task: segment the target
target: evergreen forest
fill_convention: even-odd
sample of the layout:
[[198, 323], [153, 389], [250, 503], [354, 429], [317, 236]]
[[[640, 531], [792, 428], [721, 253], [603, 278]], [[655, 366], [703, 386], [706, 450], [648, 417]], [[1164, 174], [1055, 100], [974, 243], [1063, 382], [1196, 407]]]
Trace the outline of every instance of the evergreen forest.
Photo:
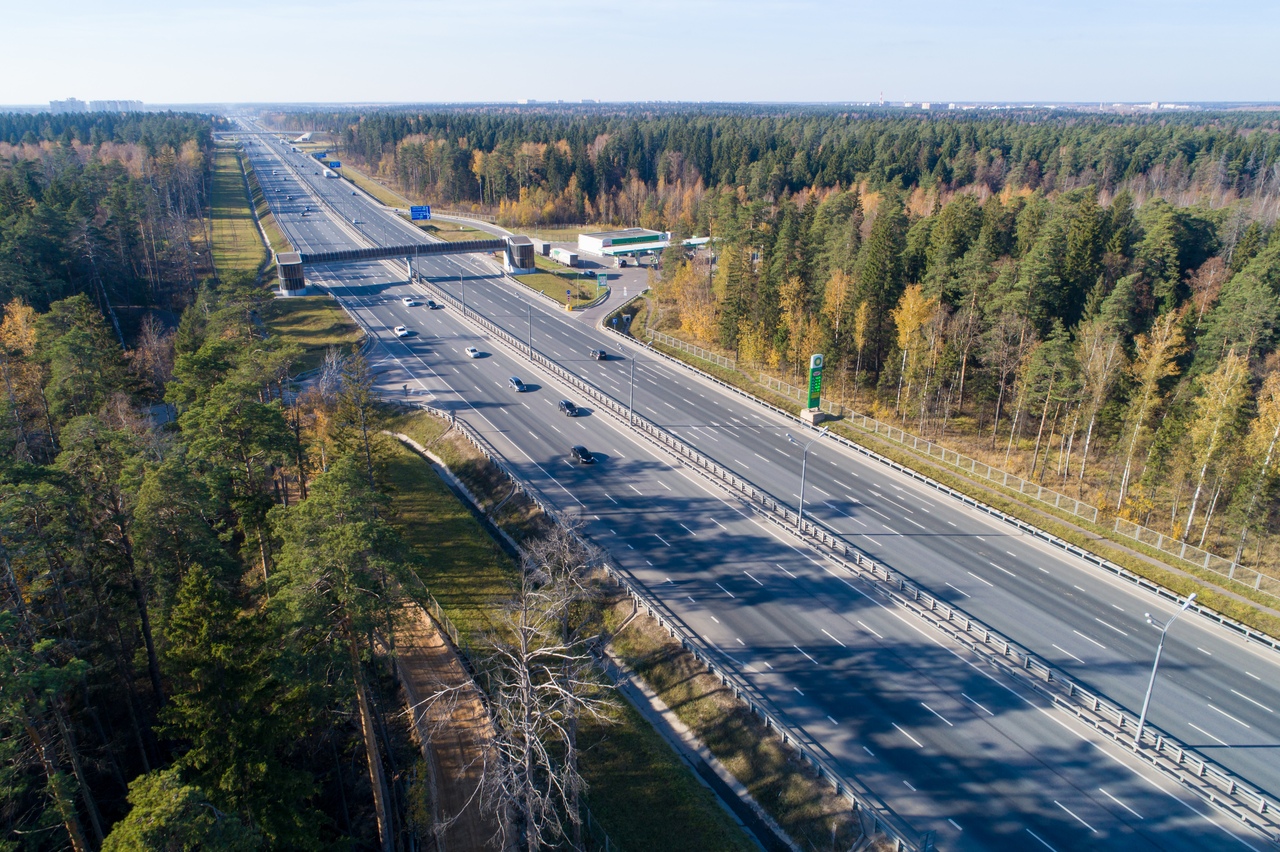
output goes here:
[[[162, 112], [144, 115], [0, 115], [0, 848], [0, 852], [57, 850], [412, 848], [424, 826], [422, 767], [379, 646], [391, 629], [414, 558], [396, 531], [377, 433], [383, 410], [363, 359], [332, 357], [305, 390], [293, 385], [300, 350], [266, 331], [259, 314], [270, 293], [250, 275], [217, 275], [210, 261], [209, 187], [217, 117]], [[650, 280], [649, 325], [734, 358], [740, 369], [799, 383], [811, 352], [827, 354], [829, 393], [851, 406], [1177, 537], [1274, 574], [1280, 506], [1280, 115], [1259, 111], [1125, 117], [1039, 111], [932, 115], [783, 107], [474, 108], [278, 113], [275, 126], [331, 132], [343, 158], [427, 202], [492, 214], [514, 228], [557, 224], [638, 225], [713, 238], [711, 253], [669, 250]], [[561, 619], [545, 617], [559, 642], [581, 649]], [[577, 603], [561, 596], [541, 614], [566, 612]], [[525, 598], [555, 598], [534, 583]], [[506, 779], [528, 798], [528, 778]]]
[[652, 326], [736, 358], [741, 369], [763, 371], [798, 385], [811, 352], [826, 353], [829, 394], [850, 406], [1096, 505], [1100, 509], [1276, 576], [1280, 444], [1280, 229], [1280, 116], [1264, 111], [1162, 113], [1130, 116], [1047, 110], [910, 112], [830, 107], [600, 106], [408, 109], [355, 113], [286, 112], [275, 119], [287, 126], [329, 131], [347, 157], [422, 200], [490, 213], [512, 228], [567, 222], [648, 227], [714, 238], [716, 263], [671, 251], [654, 286]]

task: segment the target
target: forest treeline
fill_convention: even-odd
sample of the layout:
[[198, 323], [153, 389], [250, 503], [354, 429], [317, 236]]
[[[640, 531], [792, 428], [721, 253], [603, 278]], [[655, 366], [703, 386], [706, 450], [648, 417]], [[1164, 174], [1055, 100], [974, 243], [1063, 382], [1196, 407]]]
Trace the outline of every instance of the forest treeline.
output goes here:
[[323, 383], [285, 404], [286, 379], [299, 351], [262, 331], [254, 312], [271, 294], [249, 281], [202, 287], [177, 327], [147, 360], [122, 348], [100, 312], [84, 293], [54, 302], [43, 314], [15, 299], [5, 306], [0, 331], [4, 384], [0, 511], [0, 850], [280, 849], [401, 848], [415, 829], [429, 825], [421, 806], [424, 770], [411, 745], [389, 670], [371, 663], [374, 641], [385, 641], [402, 598], [393, 587], [415, 561], [393, 529], [374, 436], [377, 402], [364, 361], [331, 361]]
[[828, 393], [927, 437], [959, 442], [968, 452], [1185, 541], [1269, 567], [1276, 525], [1280, 422], [1280, 362], [1275, 349], [1280, 310], [1280, 230], [1248, 218], [1244, 208], [1177, 207], [1157, 198], [1137, 208], [1125, 190], [1103, 207], [1093, 186], [1062, 193], [956, 194], [924, 215], [909, 214], [900, 194], [861, 195], [856, 189], [783, 200], [775, 210], [747, 203], [733, 189], [711, 194], [719, 258], [711, 276], [702, 257], [690, 262], [673, 249], [656, 287], [657, 324], [736, 354], [740, 364], [798, 381], [812, 352], [827, 354]]
[[1107, 198], [1124, 188], [1140, 203], [1157, 196], [1181, 204], [1199, 200], [1218, 206], [1236, 198], [1255, 199], [1261, 215], [1274, 218], [1280, 183], [1280, 121], [1274, 113], [1199, 113], [1139, 118], [1047, 112], [1008, 114], [946, 112], [925, 116], [880, 111], [844, 112], [828, 108], [723, 109], [719, 111], [657, 110], [639, 106], [581, 110], [489, 108], [347, 112], [285, 112], [267, 117], [276, 126], [329, 132], [345, 157], [397, 182], [402, 189], [439, 204], [476, 204], [511, 224], [606, 222], [706, 233], [707, 219], [697, 204], [705, 190], [739, 186], [749, 200], [776, 202], [791, 194], [838, 187], [942, 193], [958, 190], [996, 193], [1005, 189], [1056, 192], [1093, 186]]
[[[46, 126], [56, 140], [0, 142], [0, 392], [0, 852], [200, 850], [409, 850], [431, 845], [439, 828], [429, 775], [392, 671], [390, 654], [425, 560], [401, 540], [392, 506], [384, 407], [364, 359], [331, 350], [318, 377], [301, 388], [291, 381], [302, 351], [271, 333], [259, 314], [273, 293], [246, 274], [210, 281], [208, 265], [182, 260], [206, 251], [208, 154], [214, 122], [82, 120]], [[475, 665], [484, 673], [498, 727], [484, 756], [482, 806], [511, 843], [537, 849], [581, 832], [575, 723], [610, 708], [585, 645], [596, 631], [583, 554], [571, 536], [530, 543], [509, 608], [493, 612], [491, 633], [475, 637]], [[150, 310], [125, 334], [110, 320], [125, 297]], [[454, 694], [430, 695], [445, 720]]]
[[1280, 319], [1280, 118], [1274, 113], [1192, 113], [1134, 118], [1041, 112], [913, 115], [797, 108], [727, 108], [707, 115], [685, 108], [496, 108], [281, 114], [276, 122], [333, 133], [346, 155], [429, 200], [481, 205], [512, 225], [562, 221], [641, 225], [715, 237], [715, 274], [671, 251], [656, 289], [658, 326], [738, 356], [740, 364], [797, 380], [811, 352], [826, 352], [830, 392], [930, 437], [958, 441], [969, 451], [1174, 537], [1268, 568], [1276, 528], [1280, 382], [1275, 330]]
[[69, 115], [0, 115], [0, 304], [18, 298], [43, 311], [53, 302], [81, 292], [89, 295], [105, 313], [109, 306], [148, 306], [180, 310], [190, 299], [197, 281], [210, 272], [206, 213], [212, 134], [224, 120], [185, 114], [87, 114]]

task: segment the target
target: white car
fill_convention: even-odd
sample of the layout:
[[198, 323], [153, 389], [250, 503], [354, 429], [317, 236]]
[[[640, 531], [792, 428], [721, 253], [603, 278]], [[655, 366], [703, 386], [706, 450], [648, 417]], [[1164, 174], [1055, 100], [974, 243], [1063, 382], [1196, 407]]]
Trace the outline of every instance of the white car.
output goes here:
[[393, 328], [393, 330], [396, 336], [401, 338], [409, 336], [409, 330], [404, 326], [400, 325]]
[[403, 296], [402, 301], [403, 305], [410, 307], [416, 306], [418, 303], [413, 297], [409, 296]]
[[479, 350], [475, 347], [468, 347], [464, 350], [466, 355], [470, 358], [478, 358], [480, 355]]

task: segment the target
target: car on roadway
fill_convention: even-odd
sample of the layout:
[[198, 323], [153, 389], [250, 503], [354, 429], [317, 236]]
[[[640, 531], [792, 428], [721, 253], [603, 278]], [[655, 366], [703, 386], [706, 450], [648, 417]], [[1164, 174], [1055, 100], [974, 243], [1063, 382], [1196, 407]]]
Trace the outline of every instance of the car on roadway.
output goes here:
[[518, 393], [523, 392], [526, 387], [521, 379], [513, 376], [509, 378], [508, 383], [509, 387]]
[[404, 306], [410, 307], [417, 306], [418, 302], [411, 296], [405, 296], [401, 298]]
[[575, 403], [566, 399], [560, 400], [558, 405], [559, 411], [570, 417], [575, 417], [579, 415], [579, 410]]
[[475, 347], [467, 347], [464, 351], [467, 357], [474, 359], [480, 357], [480, 351]]
[[608, 353], [602, 349], [591, 349], [588, 353], [589, 357], [595, 360], [608, 360]]
[[426, 303], [428, 308], [432, 310], [436, 309], [439, 305], [429, 298]]
[[352, 190], [351, 193], [352, 196], [356, 196], [357, 194], [358, 193], [354, 190]]
[[393, 330], [395, 335], [400, 338], [406, 337], [410, 334], [408, 330], [404, 325], [395, 326]]
[[590, 464], [595, 462], [593, 454], [584, 446], [580, 445], [570, 447], [569, 460], [580, 464]]

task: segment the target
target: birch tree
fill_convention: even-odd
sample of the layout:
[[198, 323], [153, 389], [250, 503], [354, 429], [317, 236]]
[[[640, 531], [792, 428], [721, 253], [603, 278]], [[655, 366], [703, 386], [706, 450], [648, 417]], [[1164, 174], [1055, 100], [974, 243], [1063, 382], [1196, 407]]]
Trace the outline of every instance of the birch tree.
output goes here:
[[1149, 421], [1163, 399], [1162, 382], [1180, 372], [1175, 360], [1185, 351], [1180, 312], [1170, 311], [1158, 318], [1150, 332], [1136, 338], [1136, 355], [1130, 372], [1138, 387], [1131, 396], [1127, 420], [1124, 461], [1117, 502], [1117, 512], [1123, 509], [1132, 477], [1134, 458], [1139, 444], [1149, 431]]
[[1236, 434], [1242, 409], [1248, 397], [1248, 372], [1245, 358], [1230, 350], [1213, 372], [1203, 380], [1202, 391], [1194, 402], [1196, 412], [1188, 434], [1197, 477], [1181, 539], [1186, 541], [1192, 527], [1210, 469], [1215, 466]]

